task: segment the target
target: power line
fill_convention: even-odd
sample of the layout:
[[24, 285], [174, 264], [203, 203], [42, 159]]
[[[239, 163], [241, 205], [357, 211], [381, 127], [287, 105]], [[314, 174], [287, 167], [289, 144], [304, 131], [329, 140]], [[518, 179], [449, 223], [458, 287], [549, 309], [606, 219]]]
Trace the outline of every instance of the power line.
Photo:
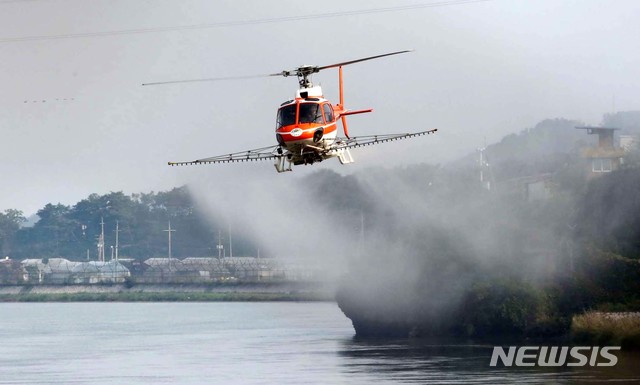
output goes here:
[[0, 0], [0, 4], [17, 3], [28, 2], [39, 1], [41, 0]]
[[221, 28], [276, 23], [339, 17], [383, 13], [406, 11], [420, 9], [469, 4], [491, 1], [492, 0], [446, 0], [431, 3], [389, 7], [356, 10], [303, 15], [273, 18], [246, 20], [190, 25], [182, 26], [147, 28], [110, 31], [67, 34], [51, 35], [41, 35], [17, 37], [0, 38], [0, 43], [22, 42], [29, 41], [49, 40], [112, 36], [134, 34], [205, 29]]

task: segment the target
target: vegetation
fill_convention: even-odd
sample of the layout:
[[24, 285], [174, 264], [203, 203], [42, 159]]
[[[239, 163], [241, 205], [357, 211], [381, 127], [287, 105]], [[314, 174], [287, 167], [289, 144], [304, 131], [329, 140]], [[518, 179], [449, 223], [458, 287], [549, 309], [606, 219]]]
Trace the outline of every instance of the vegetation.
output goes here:
[[0, 255], [5, 256], [11, 252], [17, 234], [22, 223], [26, 220], [20, 210], [9, 209], [0, 214]]
[[640, 348], [640, 313], [607, 313], [591, 311], [573, 317], [571, 332], [573, 339], [577, 342], [594, 343], [598, 345], [620, 346], [623, 348]]
[[69, 293], [45, 293], [0, 294], [0, 302], [213, 302], [236, 301], [251, 302], [274, 301], [323, 301], [327, 299], [317, 294], [309, 293], [264, 293], [242, 292], [181, 292], [177, 291], [157, 292], [146, 292], [125, 291], [121, 292], [91, 292]]
[[547, 320], [549, 312], [549, 303], [544, 297], [544, 293], [530, 284], [514, 281], [497, 280], [491, 282], [475, 283], [467, 295], [461, 309], [465, 309], [460, 314], [459, 327], [464, 328], [458, 333], [469, 335], [526, 334]]
[[580, 209], [577, 220], [578, 228], [578, 233], [583, 243], [590, 243], [599, 249], [609, 251], [625, 257], [636, 260], [640, 260], [640, 196], [637, 191], [640, 184], [640, 173], [637, 168], [633, 168], [611, 173], [590, 183], [586, 192], [580, 199]]
[[[370, 173], [358, 181], [374, 187], [365, 199], [378, 202], [368, 214], [375, 240], [371, 240], [367, 259], [353, 265], [338, 294], [339, 305], [365, 335], [401, 335], [409, 330], [412, 335], [451, 333], [464, 336], [486, 337], [491, 335], [540, 336], [560, 336], [568, 333], [575, 315], [594, 309], [629, 311], [640, 311], [640, 200], [637, 193], [640, 182], [640, 167], [626, 161], [623, 169], [593, 178], [587, 176], [587, 161], [580, 156], [580, 148], [593, 144], [594, 138], [575, 128], [580, 122], [557, 119], [542, 122], [535, 127], [504, 138], [501, 142], [487, 147], [485, 155], [491, 166], [484, 175], [493, 185], [489, 192], [478, 181], [479, 171], [472, 156], [442, 167], [422, 165], [387, 173]], [[544, 194], [529, 195], [530, 182], [546, 190]], [[630, 125], [631, 133], [640, 133], [640, 124]], [[388, 265], [390, 253], [395, 265]], [[383, 197], [402, 197], [390, 201]]]
[[[165, 230], [170, 219], [174, 229], [180, 229], [180, 235], [173, 238], [172, 251], [174, 257], [200, 256], [217, 254], [215, 247], [218, 237], [218, 230], [226, 229], [228, 225], [221, 223], [211, 223], [189, 193], [188, 188], [184, 186], [167, 192], [135, 194], [128, 196], [119, 191], [103, 195], [93, 194], [72, 206], [60, 204], [48, 204], [37, 212], [39, 220], [31, 227], [20, 227], [25, 220], [21, 212], [14, 210], [8, 210], [0, 214], [0, 247], [3, 253], [15, 259], [52, 257], [63, 256], [71, 260], [85, 260], [88, 250], [92, 259], [96, 258], [96, 243], [101, 230], [100, 221], [104, 220], [106, 242], [111, 245], [115, 243], [116, 221], [119, 225], [119, 255], [135, 258], [144, 258], [167, 255], [167, 239]], [[249, 253], [256, 249], [239, 234], [234, 240], [234, 248], [240, 253]]]

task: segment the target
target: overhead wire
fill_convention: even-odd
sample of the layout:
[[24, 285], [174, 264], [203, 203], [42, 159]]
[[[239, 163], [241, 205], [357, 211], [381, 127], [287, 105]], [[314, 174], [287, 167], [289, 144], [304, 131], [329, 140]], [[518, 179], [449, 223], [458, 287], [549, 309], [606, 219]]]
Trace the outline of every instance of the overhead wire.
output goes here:
[[[100, 37], [161, 32], [221, 28], [276, 23], [350, 16], [370, 14], [406, 11], [427, 8], [431, 8], [489, 2], [493, 0], [446, 0], [422, 4], [416, 4], [400, 6], [365, 9], [312, 14], [271, 18], [232, 21], [190, 25], [163, 27], [132, 29], [110, 31], [94, 32], [75, 33], [51, 35], [41, 35], [0, 38], [0, 43], [52, 40], [94, 37]], [[4, 3], [14, 2], [18, 0], [11, 0]]]
[[38, 1], [42, 1], [40, 0], [0, 0], [0, 4], [16, 3], [29, 2]]

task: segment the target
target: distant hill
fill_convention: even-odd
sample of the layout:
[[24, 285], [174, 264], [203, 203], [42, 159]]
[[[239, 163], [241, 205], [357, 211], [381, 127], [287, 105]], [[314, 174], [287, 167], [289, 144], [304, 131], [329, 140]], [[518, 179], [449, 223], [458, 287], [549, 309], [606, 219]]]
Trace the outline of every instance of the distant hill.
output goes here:
[[[487, 146], [484, 152], [484, 159], [489, 165], [487, 172], [494, 183], [520, 177], [554, 173], [581, 162], [580, 149], [586, 147], [594, 145], [597, 140], [597, 136], [587, 135], [584, 130], [577, 130], [576, 126], [585, 126], [584, 122], [568, 119], [559, 118], [544, 120], [532, 127], [504, 137], [498, 142]], [[640, 111], [627, 111], [611, 114], [605, 114], [601, 126], [619, 128], [615, 135], [625, 134], [640, 135]], [[459, 166], [478, 164], [479, 153], [472, 153], [453, 163]]]
[[[489, 164], [487, 171], [489, 179], [493, 182], [498, 182], [514, 178], [554, 172], [578, 156], [580, 148], [592, 143], [595, 139], [586, 135], [583, 131], [574, 128], [585, 124], [579, 121], [558, 118], [544, 120], [532, 127], [503, 137], [499, 142], [488, 145], [483, 154], [485, 162]], [[479, 167], [479, 154], [477, 152], [468, 155], [453, 163], [461, 167], [472, 165]]]
[[603, 120], [602, 125], [606, 127], [619, 128], [621, 129], [621, 133], [626, 134], [640, 134], [640, 111], [625, 111], [609, 114], [605, 114]]
[[[363, 190], [372, 209], [364, 212], [365, 239], [362, 256], [354, 260], [338, 291], [338, 305], [351, 320], [359, 336], [422, 336], [450, 334], [465, 336], [509, 335], [530, 336], [561, 335], [567, 331], [573, 314], [614, 304], [621, 310], [636, 311], [640, 308], [640, 244], [639, 199], [636, 193], [640, 177], [640, 165], [625, 161], [625, 168], [589, 181], [579, 150], [598, 138], [575, 128], [585, 123], [564, 119], [549, 119], [486, 147], [484, 154], [490, 166], [486, 171], [498, 186], [489, 190], [482, 188], [479, 177], [478, 154], [471, 154], [455, 162], [441, 166], [417, 165], [399, 169], [366, 172], [355, 175], [362, 187], [344, 194], [357, 200]], [[540, 199], [530, 200], [521, 192], [524, 179], [541, 181], [551, 192]], [[622, 113], [605, 117], [604, 125], [619, 119], [632, 134], [640, 113]], [[338, 222], [347, 223], [346, 216]]]
[[542, 121], [531, 128], [524, 129], [520, 133], [507, 135], [498, 143], [488, 146], [487, 153], [491, 158], [505, 160], [513, 159], [522, 160], [533, 160], [540, 157], [561, 153], [569, 153], [586, 144], [588, 141], [583, 131], [576, 130], [576, 127], [584, 124], [576, 120], [558, 119], [548, 119]]

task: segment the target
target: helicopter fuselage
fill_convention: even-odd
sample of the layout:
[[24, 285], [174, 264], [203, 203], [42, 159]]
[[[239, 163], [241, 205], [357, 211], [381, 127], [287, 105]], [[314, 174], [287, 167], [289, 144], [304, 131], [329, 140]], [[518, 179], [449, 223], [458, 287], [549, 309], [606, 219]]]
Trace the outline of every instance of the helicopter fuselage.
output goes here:
[[340, 105], [333, 105], [322, 96], [322, 92], [319, 86], [297, 90], [295, 99], [286, 101], [279, 107], [277, 115], [276, 136], [279, 145], [291, 154], [291, 161], [295, 164], [305, 164], [323, 160], [327, 157], [319, 154], [326, 154], [326, 150], [334, 143], [337, 135], [337, 121], [343, 111]]

